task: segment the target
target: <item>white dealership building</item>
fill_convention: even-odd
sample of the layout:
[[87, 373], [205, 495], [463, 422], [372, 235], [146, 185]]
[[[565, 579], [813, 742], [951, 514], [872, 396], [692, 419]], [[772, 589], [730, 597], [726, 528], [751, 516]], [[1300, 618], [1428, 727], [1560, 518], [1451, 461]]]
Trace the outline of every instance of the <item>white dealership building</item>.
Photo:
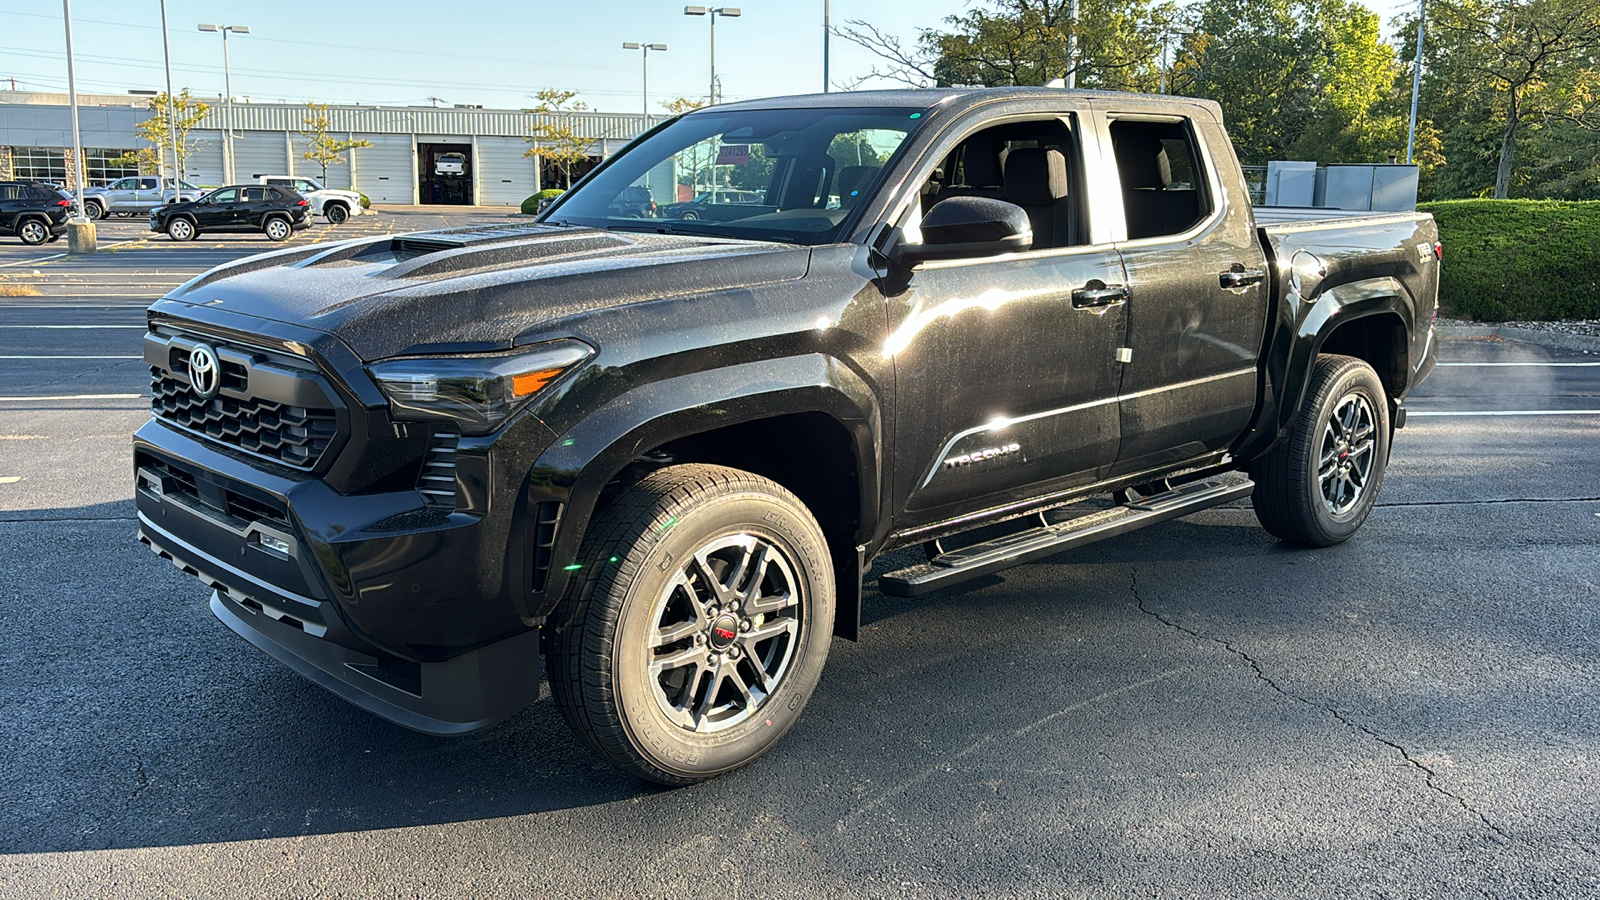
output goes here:
[[[533, 128], [541, 123], [570, 127], [577, 136], [588, 139], [591, 164], [622, 146], [646, 128], [645, 116], [583, 111], [551, 117], [520, 110], [429, 107], [329, 106], [330, 135], [370, 142], [372, 146], [344, 152], [345, 162], [328, 168], [328, 187], [357, 189], [378, 204], [448, 204], [515, 206], [545, 185], [561, 187], [560, 166], [526, 154]], [[199, 98], [213, 107], [207, 120], [189, 133], [193, 151], [186, 163], [188, 181], [205, 187], [224, 184], [225, 135], [223, 127], [231, 114], [234, 182], [250, 182], [256, 174], [293, 174], [321, 178], [321, 167], [305, 158], [307, 105], [237, 102], [226, 108], [219, 98]], [[72, 141], [70, 108], [65, 94], [0, 90], [0, 178], [66, 182]], [[149, 96], [79, 94], [79, 117], [87, 184], [99, 184], [138, 172], [110, 161], [149, 144], [137, 137], [136, 126], [151, 116]], [[437, 173], [436, 160], [444, 154], [461, 154], [467, 159], [461, 175]], [[574, 178], [588, 166], [574, 166]]]

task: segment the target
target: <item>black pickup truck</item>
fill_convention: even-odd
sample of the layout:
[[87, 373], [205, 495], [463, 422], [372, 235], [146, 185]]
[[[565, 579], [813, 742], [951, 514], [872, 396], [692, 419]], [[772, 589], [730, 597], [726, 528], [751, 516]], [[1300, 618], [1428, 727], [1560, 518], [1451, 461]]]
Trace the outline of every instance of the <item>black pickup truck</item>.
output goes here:
[[[948, 89], [806, 96], [711, 107], [664, 122], [609, 159], [531, 224], [498, 224], [295, 248], [242, 260], [197, 277], [150, 307], [145, 344], [155, 415], [134, 437], [140, 540], [211, 587], [214, 615], [271, 657], [369, 711], [425, 733], [459, 734], [504, 720], [537, 698], [542, 666], [562, 714], [597, 752], [641, 778], [681, 785], [725, 772], [759, 757], [794, 723], [817, 684], [832, 637], [855, 638], [869, 564], [887, 549], [923, 546], [927, 561], [876, 578], [880, 592], [909, 596], [1249, 495], [1267, 530], [1287, 542], [1321, 547], [1350, 538], [1373, 507], [1407, 393], [1431, 371], [1440, 248], [1429, 216], [1253, 211], [1216, 104], [1179, 98], [1043, 89]], [[758, 185], [763, 200], [742, 216], [687, 222], [612, 203], [628, 190], [672, 198], [680, 185]]]

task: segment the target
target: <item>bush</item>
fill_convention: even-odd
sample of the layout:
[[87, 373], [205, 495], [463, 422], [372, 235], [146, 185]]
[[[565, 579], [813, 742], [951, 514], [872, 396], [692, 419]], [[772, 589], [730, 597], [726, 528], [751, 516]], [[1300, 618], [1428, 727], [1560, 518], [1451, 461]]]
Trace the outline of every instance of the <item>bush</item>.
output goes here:
[[561, 189], [545, 189], [525, 199], [521, 205], [521, 213], [531, 215], [536, 214], [546, 202], [559, 196], [565, 192]]
[[364, 210], [370, 209], [371, 205], [370, 199], [363, 193], [359, 193], [359, 201], [362, 208]]
[[1422, 204], [1418, 208], [1435, 215], [1444, 249], [1440, 291], [1441, 307], [1458, 316], [1488, 322], [1600, 318], [1600, 201], [1460, 200]]

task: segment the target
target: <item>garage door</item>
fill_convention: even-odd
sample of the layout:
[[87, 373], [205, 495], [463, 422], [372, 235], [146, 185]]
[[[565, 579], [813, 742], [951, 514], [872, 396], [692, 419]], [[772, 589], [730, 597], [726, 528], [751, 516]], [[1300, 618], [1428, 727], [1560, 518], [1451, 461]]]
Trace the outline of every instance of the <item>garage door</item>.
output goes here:
[[188, 181], [199, 186], [216, 187], [223, 185], [222, 131], [190, 131], [189, 141], [193, 149], [184, 162]]
[[366, 194], [373, 203], [400, 204], [411, 204], [415, 202], [415, 187], [413, 173], [413, 146], [411, 135], [356, 134], [355, 138], [368, 140], [374, 146], [350, 151], [355, 172], [356, 190]]
[[479, 204], [486, 206], [519, 206], [524, 199], [537, 192], [536, 174], [538, 159], [523, 156], [530, 145], [519, 138], [493, 137], [479, 137], [478, 142]]
[[288, 173], [286, 140], [282, 132], [244, 132], [234, 140], [235, 161], [235, 178], [241, 183], [253, 183], [258, 175], [279, 175]]

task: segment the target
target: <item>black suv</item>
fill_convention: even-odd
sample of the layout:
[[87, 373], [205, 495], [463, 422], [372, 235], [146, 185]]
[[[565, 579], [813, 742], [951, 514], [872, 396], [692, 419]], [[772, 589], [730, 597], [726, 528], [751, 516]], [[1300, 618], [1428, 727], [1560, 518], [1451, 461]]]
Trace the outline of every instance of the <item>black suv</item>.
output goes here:
[[150, 230], [164, 233], [176, 241], [187, 241], [206, 231], [262, 231], [270, 240], [281, 241], [311, 224], [310, 202], [292, 188], [270, 185], [239, 185], [220, 188], [194, 201], [173, 203], [151, 210]]
[[62, 192], [46, 184], [33, 182], [0, 181], [0, 234], [15, 235], [25, 244], [36, 245], [59, 240], [74, 202]]

